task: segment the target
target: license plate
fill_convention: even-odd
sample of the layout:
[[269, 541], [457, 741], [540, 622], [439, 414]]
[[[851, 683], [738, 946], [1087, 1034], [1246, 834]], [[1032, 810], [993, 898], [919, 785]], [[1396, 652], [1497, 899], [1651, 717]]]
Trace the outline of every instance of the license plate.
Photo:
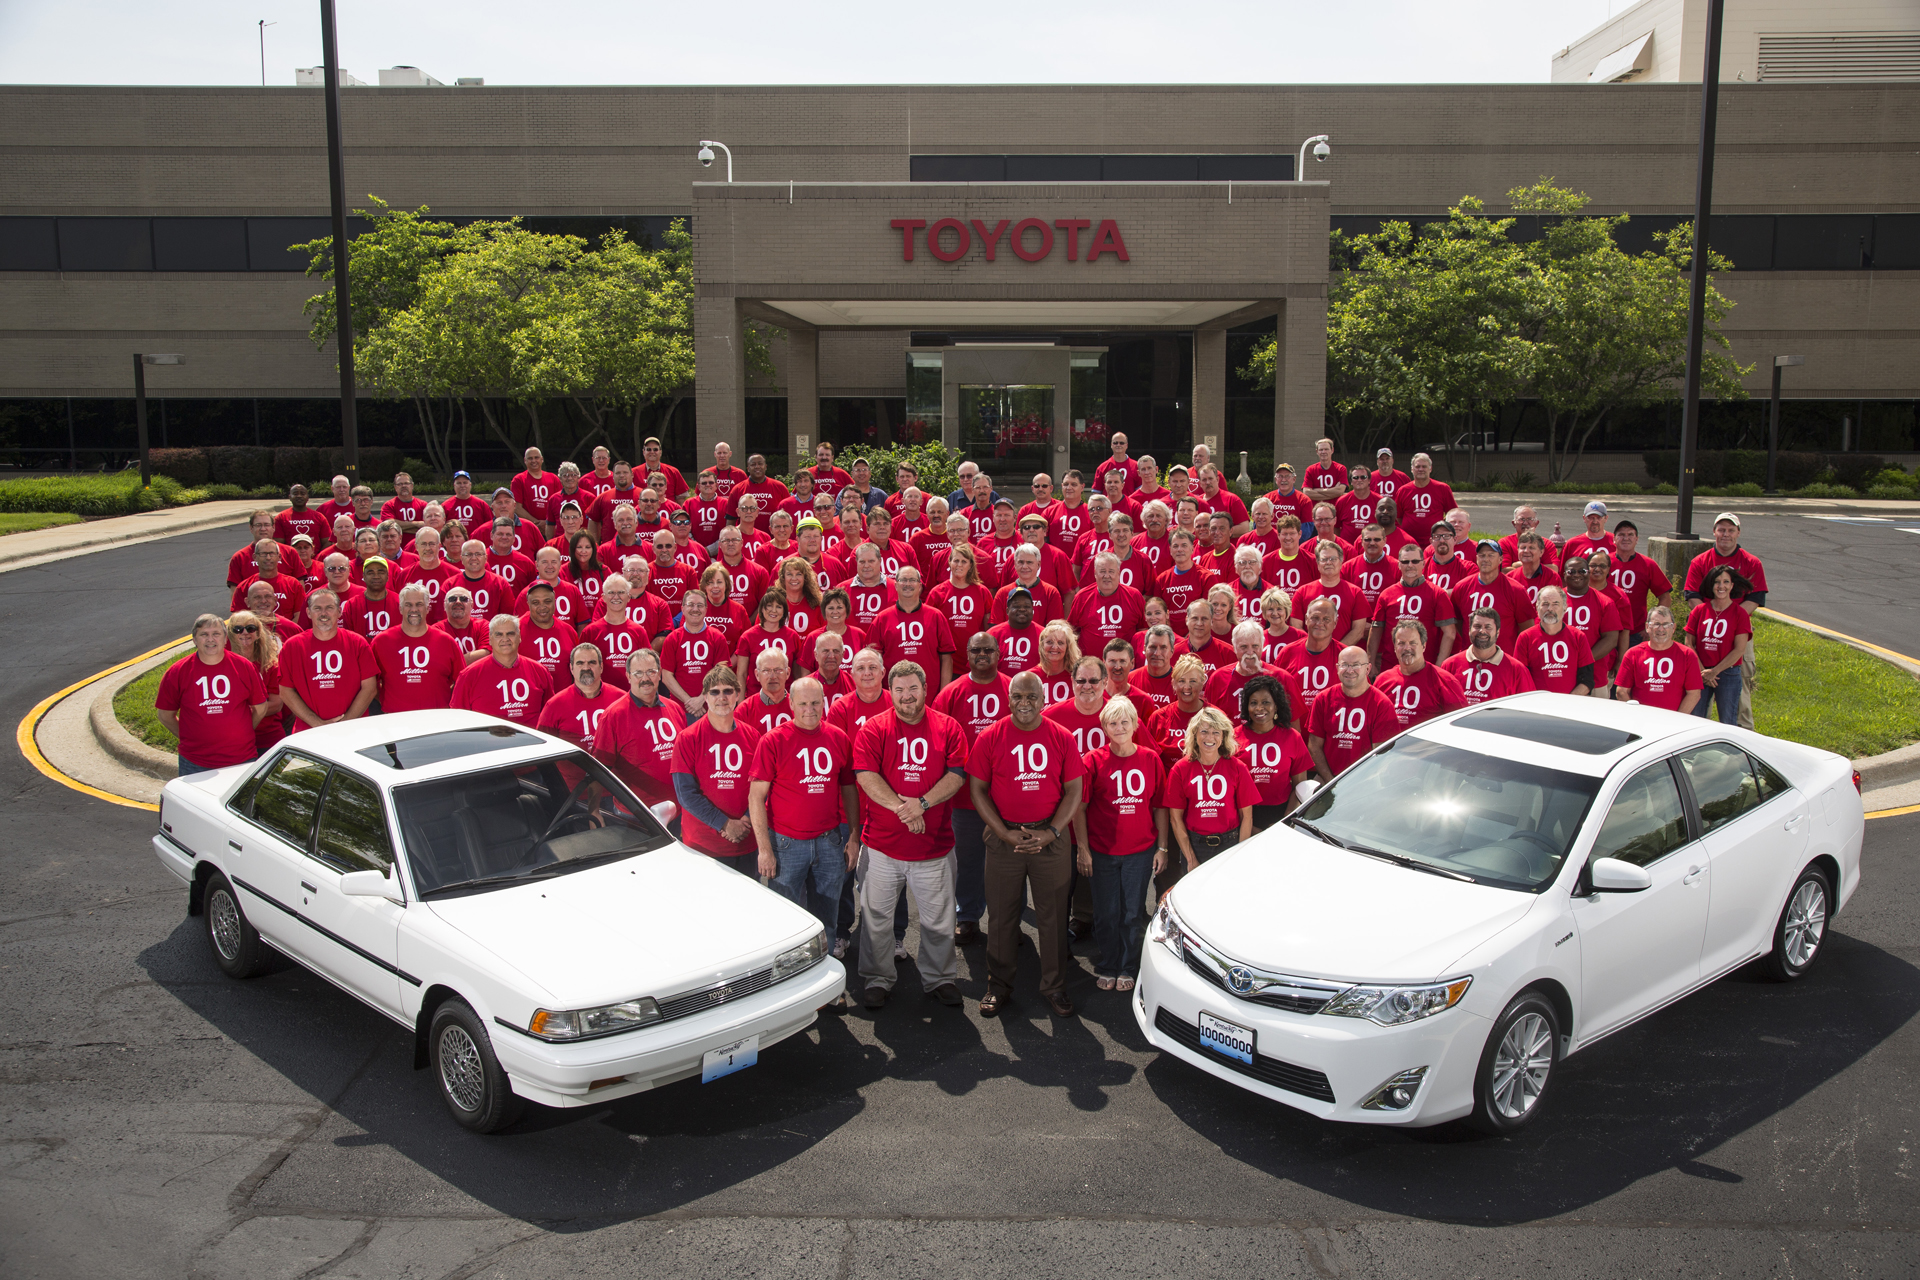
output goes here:
[[1197, 1018], [1201, 1046], [1250, 1066], [1254, 1063], [1255, 1032], [1201, 1011]]
[[757, 1060], [758, 1038], [757, 1034], [707, 1052], [703, 1055], [701, 1083], [708, 1083], [756, 1064]]

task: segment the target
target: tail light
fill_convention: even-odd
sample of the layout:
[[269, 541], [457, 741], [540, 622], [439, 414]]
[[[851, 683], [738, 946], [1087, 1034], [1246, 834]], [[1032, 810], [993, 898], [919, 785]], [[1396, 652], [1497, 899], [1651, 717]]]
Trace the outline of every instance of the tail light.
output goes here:
[[1852, 770], [1852, 781], [1857, 793], [1862, 793], [1862, 774], [1857, 770]]

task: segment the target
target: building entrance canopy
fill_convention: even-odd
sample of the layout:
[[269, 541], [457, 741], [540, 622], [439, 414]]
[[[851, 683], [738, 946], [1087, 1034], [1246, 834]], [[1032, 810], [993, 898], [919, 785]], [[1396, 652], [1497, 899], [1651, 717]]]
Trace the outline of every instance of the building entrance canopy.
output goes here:
[[[1274, 443], [1281, 456], [1307, 454], [1322, 431], [1329, 207], [1325, 182], [922, 183], [695, 183], [693, 216], [699, 449], [704, 459], [717, 441], [743, 439], [746, 375], [741, 325], [755, 319], [786, 329], [789, 453], [818, 440], [818, 335], [821, 330], [872, 329], [988, 333], [1192, 329], [1194, 337], [1193, 436], [1217, 447], [1224, 431], [1227, 329], [1277, 315], [1280, 344]], [[971, 451], [970, 433], [989, 430], [1001, 445], [1053, 456], [1049, 471], [1064, 470], [1074, 421], [1070, 341], [1049, 352], [980, 352], [951, 362], [937, 392], [943, 440]]]

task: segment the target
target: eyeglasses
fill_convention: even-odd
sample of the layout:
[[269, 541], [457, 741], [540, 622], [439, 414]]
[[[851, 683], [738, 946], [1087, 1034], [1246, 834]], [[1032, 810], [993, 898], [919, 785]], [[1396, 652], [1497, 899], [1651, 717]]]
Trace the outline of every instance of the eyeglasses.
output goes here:
[[1076, 677], [1072, 680], [1075, 685], [1096, 686], [1105, 682], [1105, 676], [1097, 677]]
[[230, 627], [231, 631], [236, 634], [257, 634], [261, 629], [258, 625], [252, 624], [235, 624]]

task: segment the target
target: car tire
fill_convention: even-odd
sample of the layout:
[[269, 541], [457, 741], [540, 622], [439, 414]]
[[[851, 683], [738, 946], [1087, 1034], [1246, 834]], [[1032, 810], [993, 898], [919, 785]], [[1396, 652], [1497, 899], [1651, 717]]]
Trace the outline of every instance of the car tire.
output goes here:
[[1816, 865], [1808, 865], [1797, 878], [1777, 921], [1771, 950], [1761, 962], [1761, 969], [1769, 979], [1780, 982], [1796, 981], [1807, 973], [1822, 950], [1831, 913], [1832, 887], [1825, 872]]
[[222, 874], [214, 872], [204, 887], [202, 914], [209, 948], [216, 963], [227, 976], [236, 979], [249, 979], [263, 972], [270, 962], [271, 952], [246, 917], [231, 882]]
[[463, 1000], [451, 999], [437, 1007], [429, 1028], [430, 1063], [443, 1100], [457, 1123], [474, 1133], [491, 1134], [512, 1125], [520, 1116], [525, 1102], [512, 1092], [508, 1079], [492, 1049], [490, 1039], [478, 1015]]
[[1558, 1010], [1543, 993], [1528, 990], [1516, 997], [1496, 1020], [1485, 1045], [1475, 1079], [1474, 1110], [1466, 1124], [1482, 1134], [1501, 1136], [1515, 1133], [1533, 1121], [1542, 1109], [1559, 1066], [1561, 1029]]

